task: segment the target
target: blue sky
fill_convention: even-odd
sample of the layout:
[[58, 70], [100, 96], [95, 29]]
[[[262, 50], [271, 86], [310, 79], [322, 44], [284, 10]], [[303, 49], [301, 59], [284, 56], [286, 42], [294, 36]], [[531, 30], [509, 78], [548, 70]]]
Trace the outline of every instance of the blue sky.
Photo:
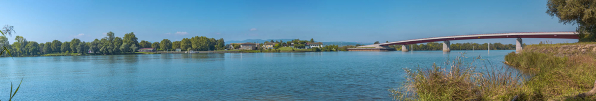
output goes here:
[[[2, 13], [0, 20], [1, 25], [14, 25], [17, 33], [11, 37], [18, 35], [23, 36], [30, 41], [45, 42], [53, 40], [67, 41], [76, 38], [86, 41], [104, 37], [107, 32], [112, 31], [120, 37], [129, 32], [134, 32], [140, 40], [159, 41], [163, 39], [178, 40], [195, 36], [204, 36], [228, 40], [261, 39], [288, 39], [293, 38], [308, 39], [313, 38], [318, 41], [347, 41], [354, 42], [395, 41], [418, 38], [471, 34], [517, 32], [575, 31], [575, 26], [558, 23], [558, 19], [546, 15], [546, 0], [457, 0], [453, 1], [443, 0], [190, 0], [186, 1], [180, 0], [157, 1], [153, 0], [98, 0], [94, 1], [76, 0], [0, 0]], [[514, 39], [491, 39], [487, 40], [465, 40], [451, 42], [491, 42], [514, 43]], [[525, 43], [536, 43], [540, 41], [549, 40], [559, 42], [576, 42], [572, 39], [563, 40], [557, 39], [527, 39]]]

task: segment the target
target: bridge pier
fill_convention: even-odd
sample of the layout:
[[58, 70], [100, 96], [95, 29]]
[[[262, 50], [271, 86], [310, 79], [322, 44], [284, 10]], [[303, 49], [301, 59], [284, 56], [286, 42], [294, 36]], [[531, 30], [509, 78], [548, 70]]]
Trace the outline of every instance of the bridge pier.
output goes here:
[[450, 42], [451, 41], [447, 40], [443, 42], [443, 52], [450, 52]]
[[402, 45], [402, 49], [401, 47], [402, 51], [403, 52], [408, 52], [409, 50], [409, 46], [407, 45]]
[[516, 53], [518, 53], [522, 51], [523, 47], [522, 44], [523, 46], [522, 39], [521, 38], [517, 38], [516, 41]]

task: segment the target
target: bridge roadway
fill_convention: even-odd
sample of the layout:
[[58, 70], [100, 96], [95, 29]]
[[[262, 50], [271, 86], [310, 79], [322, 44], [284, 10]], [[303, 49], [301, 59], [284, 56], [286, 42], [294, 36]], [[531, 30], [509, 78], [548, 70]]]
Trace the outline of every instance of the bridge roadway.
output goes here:
[[[402, 45], [402, 51], [409, 52], [409, 44], [414, 44], [432, 42], [443, 41], [443, 51], [448, 52], [451, 50], [449, 48], [450, 44], [450, 40], [459, 40], [478, 39], [482, 39], [505, 38], [517, 38], [516, 43], [516, 52], [520, 52], [523, 48], [522, 44], [522, 38], [549, 38], [572, 39], [578, 39], [577, 32], [522, 32], [520, 33], [506, 33], [484, 34], [462, 35], [453, 36], [437, 37], [415, 39], [407, 40], [391, 42], [363, 46], [359, 46], [359, 48], [350, 48], [349, 51], [361, 51], [366, 49], [365, 46], [369, 49], [373, 49], [372, 46], [376, 49], [388, 49], [390, 45]], [[489, 46], [490, 49], [490, 43]]]

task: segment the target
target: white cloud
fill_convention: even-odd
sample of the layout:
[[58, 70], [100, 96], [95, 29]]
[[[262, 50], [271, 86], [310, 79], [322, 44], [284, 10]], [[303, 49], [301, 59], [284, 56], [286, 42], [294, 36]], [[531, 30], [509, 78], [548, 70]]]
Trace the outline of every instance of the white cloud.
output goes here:
[[185, 35], [189, 33], [185, 32], [177, 32], [174, 34], [179, 35]]
[[80, 34], [73, 36], [76, 37], [81, 37], [85, 35], [86, 34], [81, 33]]
[[255, 28], [251, 28], [250, 31], [256, 31], [258, 29]]

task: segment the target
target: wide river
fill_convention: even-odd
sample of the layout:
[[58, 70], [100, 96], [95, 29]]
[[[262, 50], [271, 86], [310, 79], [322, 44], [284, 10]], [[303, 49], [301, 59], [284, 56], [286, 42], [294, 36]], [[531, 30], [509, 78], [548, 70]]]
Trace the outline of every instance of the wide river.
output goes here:
[[492, 50], [489, 54], [486, 50], [476, 51], [453, 51], [447, 54], [440, 51], [423, 51], [403, 52], [399, 51], [387, 52], [317, 52], [295, 53], [239, 53], [195, 54], [160, 54], [126, 55], [68, 56], [42, 57], [8, 57], [0, 58], [0, 100], [7, 100], [11, 82], [17, 86], [22, 77], [23, 82], [18, 92], [13, 100], [154, 100], [391, 100], [389, 89], [400, 87], [405, 79], [405, 68], [428, 67], [434, 63], [441, 64], [466, 52], [467, 60], [481, 56], [484, 61], [488, 60], [498, 67], [503, 66], [504, 56], [515, 50]]

